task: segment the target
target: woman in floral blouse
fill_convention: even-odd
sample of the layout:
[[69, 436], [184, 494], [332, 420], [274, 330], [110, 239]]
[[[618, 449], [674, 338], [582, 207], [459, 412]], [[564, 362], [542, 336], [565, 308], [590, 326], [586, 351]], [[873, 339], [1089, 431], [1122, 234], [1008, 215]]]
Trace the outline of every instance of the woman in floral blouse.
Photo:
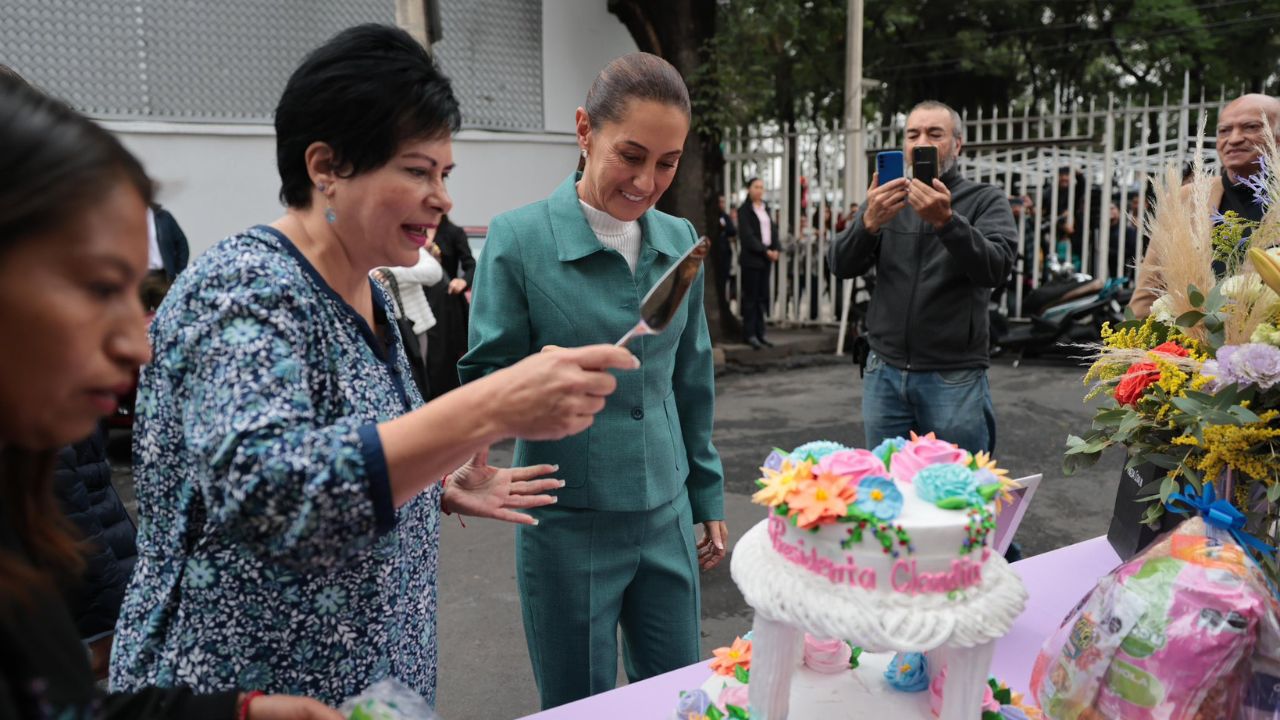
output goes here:
[[534, 480], [556, 470], [547, 465], [501, 471], [486, 465], [484, 448], [504, 437], [558, 438], [585, 430], [617, 383], [607, 369], [634, 369], [638, 361], [624, 350], [601, 346], [536, 357], [425, 405], [414, 385], [385, 296], [367, 277], [373, 267], [411, 265], [430, 230], [451, 207], [444, 183], [452, 167], [451, 134], [460, 123], [452, 88], [420, 45], [399, 29], [366, 24], [343, 32], [309, 55], [291, 76], [276, 111], [277, 155], [286, 215], [221, 241], [179, 277], [151, 327], [155, 361], [142, 372], [134, 431], [140, 555], [122, 613], [112, 663], [111, 686], [124, 689], [150, 684], [188, 686], [203, 691], [234, 687], [295, 692], [336, 704], [382, 678], [395, 677], [434, 702], [436, 670], [436, 581], [440, 511], [444, 510], [526, 523], [534, 521], [518, 510], [550, 504], [560, 480]]

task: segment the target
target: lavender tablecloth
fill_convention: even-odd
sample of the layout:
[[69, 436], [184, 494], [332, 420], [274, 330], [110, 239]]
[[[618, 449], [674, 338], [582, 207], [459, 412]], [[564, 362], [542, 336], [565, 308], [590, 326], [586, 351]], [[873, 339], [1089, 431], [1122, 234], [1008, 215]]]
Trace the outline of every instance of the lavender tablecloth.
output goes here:
[[[997, 643], [992, 672], [1016, 691], [1026, 691], [1033, 662], [1042, 643], [1058, 626], [1083, 595], [1104, 575], [1120, 562], [1104, 536], [1021, 561], [1013, 565], [1023, 579], [1029, 594], [1028, 605], [1007, 636]], [[660, 720], [669, 717], [680, 691], [698, 687], [711, 675], [705, 661], [648, 680], [530, 716], [525, 720], [600, 720], [604, 718], [640, 718]]]

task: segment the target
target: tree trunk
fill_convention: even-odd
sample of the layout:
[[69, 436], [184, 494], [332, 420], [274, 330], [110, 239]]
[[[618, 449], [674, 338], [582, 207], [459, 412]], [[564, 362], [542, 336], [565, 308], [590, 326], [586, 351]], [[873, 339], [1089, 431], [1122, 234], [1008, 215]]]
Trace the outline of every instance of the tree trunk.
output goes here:
[[[660, 56], [668, 61], [687, 79], [706, 61], [705, 46], [715, 33], [716, 0], [608, 0], [608, 10], [623, 22], [640, 50]], [[659, 209], [690, 221], [696, 231], [709, 237], [720, 231], [717, 198], [723, 165], [723, 159], [717, 140], [692, 131], [688, 136], [675, 180], [658, 204]], [[719, 344], [723, 339], [741, 337], [741, 324], [731, 313], [713, 262], [704, 263], [706, 275], [704, 302], [713, 342]], [[691, 94], [697, 93], [700, 88], [690, 87]]]

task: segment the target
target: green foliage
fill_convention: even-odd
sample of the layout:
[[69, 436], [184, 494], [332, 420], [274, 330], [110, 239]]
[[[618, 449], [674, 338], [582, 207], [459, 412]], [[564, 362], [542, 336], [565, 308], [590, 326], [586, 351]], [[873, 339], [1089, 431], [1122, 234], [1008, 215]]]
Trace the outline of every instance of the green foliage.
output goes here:
[[[864, 75], [884, 83], [882, 89], [871, 94], [864, 110], [902, 111], [924, 98], [939, 99], [958, 108], [993, 107], [1018, 109], [1043, 101], [1053, 103], [1057, 88], [1066, 102], [1118, 92], [1161, 94], [1181, 90], [1184, 72], [1191, 72], [1193, 94], [1203, 88], [1214, 95], [1221, 86], [1263, 89], [1280, 61], [1280, 0], [864, 0]], [[704, 91], [695, 115], [705, 128], [726, 128], [764, 120], [787, 121], [798, 117], [837, 118], [843, 115], [846, 0], [728, 0], [718, 5], [717, 31], [708, 54], [712, 61], [691, 79]]]
[[847, 18], [845, 3], [828, 0], [820, 2], [797, 0], [737, 0], [719, 5], [716, 34], [708, 46], [710, 61], [690, 77], [690, 84], [700, 88], [695, 104], [695, 122], [702, 128], [716, 130], [765, 120], [792, 121], [799, 117], [829, 119], [843, 116], [844, 42]]

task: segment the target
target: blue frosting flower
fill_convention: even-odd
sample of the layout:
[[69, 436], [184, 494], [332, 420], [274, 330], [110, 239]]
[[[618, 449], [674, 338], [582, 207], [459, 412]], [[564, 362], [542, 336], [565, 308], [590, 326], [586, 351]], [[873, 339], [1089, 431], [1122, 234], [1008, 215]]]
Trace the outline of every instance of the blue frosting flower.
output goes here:
[[903, 498], [902, 494], [893, 481], [887, 478], [878, 476], [869, 476], [862, 479], [857, 488], [855, 504], [858, 508], [885, 522], [891, 521], [898, 517], [902, 510]]
[[930, 682], [927, 659], [922, 653], [896, 653], [884, 673], [884, 677], [894, 689], [904, 692], [921, 692], [928, 689]]
[[798, 447], [789, 454], [797, 461], [803, 461], [806, 457], [811, 456], [815, 461], [820, 460], [827, 455], [840, 451], [849, 449], [844, 446], [831, 441], [811, 441]]
[[888, 467], [893, 453], [905, 446], [908, 442], [905, 438], [899, 437], [886, 439], [870, 451], [875, 455]]
[[1000, 713], [1002, 720], [1029, 720], [1029, 716], [1022, 710], [1012, 705], [1006, 705], [1001, 708]]
[[925, 467], [918, 472], [913, 480], [918, 496], [927, 502], [934, 503], [953, 498], [958, 498], [969, 503], [977, 504], [982, 502], [982, 498], [978, 491], [978, 480], [972, 470], [965, 466], [957, 464], [938, 464]]
[[781, 471], [782, 463], [787, 457], [775, 449], [768, 455], [763, 464], [764, 468], [777, 471]]
[[692, 713], [699, 716], [705, 714], [712, 702], [707, 693], [699, 688], [694, 690], [688, 691], [682, 694], [679, 699], [676, 711], [677, 717], [683, 718]]

